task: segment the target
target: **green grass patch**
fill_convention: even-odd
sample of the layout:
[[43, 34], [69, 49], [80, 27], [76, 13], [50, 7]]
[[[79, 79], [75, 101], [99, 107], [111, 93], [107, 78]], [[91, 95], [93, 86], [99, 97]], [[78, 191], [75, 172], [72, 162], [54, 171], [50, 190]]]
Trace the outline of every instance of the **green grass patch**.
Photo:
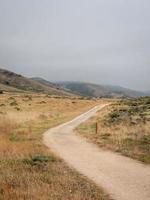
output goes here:
[[27, 165], [32, 165], [30, 166], [38, 165], [44, 163], [52, 162], [56, 161], [56, 158], [51, 155], [47, 156], [43, 155], [36, 155], [34, 156], [33, 156], [29, 159], [23, 159], [23, 161], [22, 162]]
[[9, 138], [9, 140], [13, 142], [17, 142], [22, 140], [16, 133], [12, 133]]

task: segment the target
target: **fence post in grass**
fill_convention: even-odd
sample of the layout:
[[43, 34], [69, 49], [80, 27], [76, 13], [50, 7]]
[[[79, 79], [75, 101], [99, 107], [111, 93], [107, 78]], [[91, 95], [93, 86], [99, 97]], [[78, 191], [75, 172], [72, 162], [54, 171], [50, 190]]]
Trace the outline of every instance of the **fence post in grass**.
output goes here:
[[96, 122], [96, 135], [98, 132], [98, 122]]

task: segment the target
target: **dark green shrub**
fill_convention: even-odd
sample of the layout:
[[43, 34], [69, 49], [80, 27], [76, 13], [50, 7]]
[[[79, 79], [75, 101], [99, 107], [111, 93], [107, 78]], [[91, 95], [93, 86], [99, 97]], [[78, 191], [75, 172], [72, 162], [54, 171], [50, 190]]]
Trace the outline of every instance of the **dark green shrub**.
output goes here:
[[10, 106], [17, 106], [18, 105], [16, 101], [14, 101], [10, 103]]
[[31, 165], [31, 166], [38, 165], [43, 163], [44, 165], [44, 163], [53, 162], [57, 160], [51, 155], [49, 156], [39, 155], [35, 155], [37, 156], [34, 156], [29, 159], [24, 159], [23, 162], [24, 164]]

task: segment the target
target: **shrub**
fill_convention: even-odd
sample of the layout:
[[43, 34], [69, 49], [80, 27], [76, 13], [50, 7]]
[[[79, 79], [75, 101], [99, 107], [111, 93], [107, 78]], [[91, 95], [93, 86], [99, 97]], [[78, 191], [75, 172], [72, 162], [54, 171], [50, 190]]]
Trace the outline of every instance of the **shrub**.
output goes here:
[[12, 133], [9, 138], [10, 141], [14, 141], [15, 142], [20, 141], [20, 138], [14, 133]]
[[0, 107], [7, 106], [4, 104], [0, 104]]
[[53, 156], [51, 156], [37, 155], [35, 156], [34, 156], [29, 159], [23, 159], [23, 163], [28, 165], [35, 166], [33, 165], [38, 165], [44, 163], [57, 161], [56, 160]]
[[16, 107], [14, 108], [18, 111], [22, 110], [18, 107]]
[[37, 103], [41, 104], [45, 104], [47, 102], [44, 101], [42, 101]]
[[16, 101], [14, 101], [10, 103], [10, 106], [17, 106], [18, 105]]

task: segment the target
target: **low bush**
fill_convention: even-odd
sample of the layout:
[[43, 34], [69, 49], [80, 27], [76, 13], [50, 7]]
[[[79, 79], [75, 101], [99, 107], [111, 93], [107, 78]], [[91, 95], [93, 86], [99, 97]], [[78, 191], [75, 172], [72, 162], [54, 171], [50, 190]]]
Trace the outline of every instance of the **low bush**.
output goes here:
[[10, 103], [10, 106], [17, 106], [19, 104], [15, 101], [14, 101]]
[[35, 166], [33, 165], [38, 165], [43, 163], [52, 162], [56, 161], [56, 157], [55, 159], [54, 157], [49, 155], [50, 156], [40, 155], [36, 155], [34, 156], [29, 159], [23, 159], [23, 163], [28, 165]]

